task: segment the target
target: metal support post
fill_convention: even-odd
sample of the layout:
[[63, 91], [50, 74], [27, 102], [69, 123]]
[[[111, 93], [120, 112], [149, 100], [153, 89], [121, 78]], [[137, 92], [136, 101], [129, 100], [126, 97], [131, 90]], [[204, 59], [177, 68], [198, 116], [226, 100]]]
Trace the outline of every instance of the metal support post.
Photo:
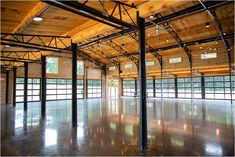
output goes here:
[[9, 93], [9, 70], [6, 70], [6, 84], [5, 89], [6, 87], [5, 92], [6, 90], [5, 95], [5, 104], [8, 104], [9, 95], [8, 97]]
[[72, 71], [72, 126], [75, 127], [77, 126], [77, 55], [78, 51], [77, 44], [72, 43]]
[[26, 61], [24, 64], [24, 111], [27, 111], [27, 103], [28, 89], [28, 64]]
[[177, 77], [176, 75], [174, 79], [175, 89], [175, 98], [178, 98], [178, 86], [177, 81]]
[[205, 99], [205, 81], [204, 74], [202, 74], [201, 77], [201, 89], [202, 99]]
[[41, 115], [44, 117], [46, 114], [46, 56], [41, 56], [41, 62], [42, 60], [41, 69]]
[[16, 79], [17, 69], [15, 66], [13, 69], [13, 107], [17, 106], [16, 105]]
[[156, 90], [155, 79], [155, 75], [153, 78], [153, 97], [156, 97]]
[[139, 46], [140, 50], [139, 57], [139, 89], [140, 95], [139, 99], [140, 109], [140, 116], [139, 120], [140, 128], [139, 134], [140, 132], [140, 145], [141, 151], [145, 150], [147, 147], [147, 116], [146, 97], [146, 59], [145, 40], [145, 23], [144, 25], [145, 20], [137, 15], [137, 19], [139, 35]]

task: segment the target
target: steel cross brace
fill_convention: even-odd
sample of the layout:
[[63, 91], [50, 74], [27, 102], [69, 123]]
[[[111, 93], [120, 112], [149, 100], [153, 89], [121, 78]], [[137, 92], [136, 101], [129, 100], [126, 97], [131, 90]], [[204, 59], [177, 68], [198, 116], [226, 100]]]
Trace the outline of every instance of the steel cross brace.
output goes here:
[[87, 50], [93, 52], [101, 57], [105, 59], [111, 64], [117, 67], [117, 69], [120, 65], [120, 63], [119, 63], [114, 59], [110, 59], [109, 56], [104, 53], [96, 48], [92, 45], [92, 46], [84, 48], [83, 49], [83, 50]]
[[[40, 63], [40, 58], [39, 58], [32, 53], [39, 52], [40, 54], [40, 51], [32, 51], [34, 52], [28, 51], [1, 51], [1, 53], [0, 58], [3, 59], [3, 58], [6, 59], [10, 59], [14, 60], [14, 58], [17, 62], [18, 60], [21, 61], [39, 61]], [[30, 57], [31, 55], [33, 59], [30, 59]], [[22, 55], [19, 55], [20, 54]]]
[[[146, 49], [146, 53], [151, 53], [158, 61], [161, 67], [163, 66], [162, 56], [157, 52], [152, 53], [154, 52], [152, 52], [153, 48], [146, 42], [145, 43]], [[128, 33], [128, 34], [130, 37], [138, 42], [139, 42], [138, 38], [138, 34], [135, 32], [131, 32], [133, 33]]]
[[111, 40], [108, 40], [102, 43], [105, 44], [111, 47], [118, 52], [123, 55], [131, 61], [135, 63], [138, 69], [138, 59], [136, 57], [127, 55], [130, 54], [120, 46]]
[[[69, 50], [69, 47], [71, 43], [71, 41], [70, 37], [64, 36], [54, 36], [44, 35], [26, 34], [19, 34], [5, 33], [1, 33], [1, 44], [6, 45], [21, 46], [25, 46], [42, 50], [61, 51], [65, 50]], [[66, 45], [64, 41], [65, 40], [69, 40], [69, 45]], [[63, 45], [59, 47], [58, 48], [58, 44]]]

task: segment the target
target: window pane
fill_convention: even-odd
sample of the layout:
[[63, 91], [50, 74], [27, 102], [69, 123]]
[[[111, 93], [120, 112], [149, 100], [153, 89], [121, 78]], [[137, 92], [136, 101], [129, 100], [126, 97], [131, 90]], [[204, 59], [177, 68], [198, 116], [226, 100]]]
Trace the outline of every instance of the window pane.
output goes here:
[[47, 57], [46, 69], [46, 73], [58, 73], [58, 59], [57, 58], [53, 58]]

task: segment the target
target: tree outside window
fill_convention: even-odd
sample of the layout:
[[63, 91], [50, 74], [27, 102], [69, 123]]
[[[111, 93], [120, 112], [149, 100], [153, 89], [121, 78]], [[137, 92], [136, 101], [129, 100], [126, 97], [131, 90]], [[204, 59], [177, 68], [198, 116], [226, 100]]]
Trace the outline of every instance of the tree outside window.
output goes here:
[[84, 62], [82, 61], [77, 61], [77, 74], [80, 75], [84, 75]]
[[47, 58], [46, 71], [46, 73], [58, 73], [58, 59], [56, 58]]

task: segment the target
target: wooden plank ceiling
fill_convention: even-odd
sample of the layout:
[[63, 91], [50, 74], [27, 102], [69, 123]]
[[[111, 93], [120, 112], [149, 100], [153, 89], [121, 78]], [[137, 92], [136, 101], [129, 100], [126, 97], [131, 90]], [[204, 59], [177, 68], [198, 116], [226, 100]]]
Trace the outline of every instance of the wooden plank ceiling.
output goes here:
[[[37, 15], [38, 12], [42, 18], [43, 16], [43, 21], [38, 22], [31, 20], [27, 21], [20, 31], [18, 33], [46, 35], [58, 35], [56, 36], [68, 35], [72, 38], [73, 42], [79, 43], [96, 36], [101, 33], [106, 35], [117, 31], [109, 26], [93, 21], [89, 19], [61, 9], [51, 6], [39, 1], [1, 1], [1, 32], [8, 33], [12, 33], [20, 25], [22, 25], [22, 21], [28, 17], [33, 18], [29, 15]], [[186, 42], [198, 40], [219, 36], [219, 32], [213, 19], [206, 11], [199, 13], [173, 20], [172, 19], [169, 23], [176, 32], [183, 42]], [[178, 1], [180, 0], [172, 1], [142, 1], [126, 0], [122, 2], [129, 4], [134, 3], [140, 13], [141, 16], [149, 20], [149, 15], [157, 13], [161, 13], [162, 17], [180, 10], [199, 4], [199, 1]], [[146, 29], [146, 41], [152, 48], [159, 48], [177, 44], [175, 40], [161, 27], [157, 26], [153, 26]], [[217, 8], [216, 11], [220, 22], [223, 29], [226, 34], [234, 34], [234, 7], [233, 3], [229, 3]], [[191, 46], [189, 48], [193, 53], [194, 57], [198, 57], [202, 53], [209, 52], [226, 53], [222, 40], [216, 43], [209, 43]], [[113, 39], [114, 42], [130, 53], [134, 53], [138, 52], [138, 43], [133, 39], [125, 35], [115, 39]], [[101, 43], [93, 45], [98, 49], [110, 57], [122, 55], [109, 46], [108, 46]], [[180, 48], [178, 48], [158, 52], [164, 57], [175, 57], [185, 55], [184, 51]], [[104, 58], [90, 51], [84, 50], [85, 53], [103, 63], [108, 64], [107, 59]], [[98, 10], [102, 10], [102, 8], [98, 1], [89, 1], [85, 4]], [[105, 1], [106, 7], [109, 12], [112, 12], [115, 3]], [[129, 12], [135, 22], [136, 9], [128, 9]], [[2, 46], [2, 50], [26, 50], [21, 48], [5, 47]], [[43, 3], [41, 10], [35, 10], [35, 6], [40, 5], [38, 4]], [[117, 61], [120, 62], [128, 61], [128, 58], [118, 58]], [[151, 54], [147, 54], [147, 60], [154, 60], [154, 58]], [[210, 22], [210, 28], [205, 28], [205, 22]], [[229, 43], [233, 49], [234, 49], [234, 43], [232, 39]], [[130, 22], [126, 14], [123, 14], [123, 18]], [[117, 11], [113, 14], [117, 17], [119, 16]], [[224, 61], [224, 66], [227, 66], [227, 60]], [[188, 64], [183, 66], [188, 69]], [[156, 32], [156, 27], [160, 31]], [[232, 50], [232, 56], [234, 54], [234, 50]], [[46, 54], [50, 52], [42, 52]], [[197, 62], [201, 62], [201, 60], [197, 60]]]

